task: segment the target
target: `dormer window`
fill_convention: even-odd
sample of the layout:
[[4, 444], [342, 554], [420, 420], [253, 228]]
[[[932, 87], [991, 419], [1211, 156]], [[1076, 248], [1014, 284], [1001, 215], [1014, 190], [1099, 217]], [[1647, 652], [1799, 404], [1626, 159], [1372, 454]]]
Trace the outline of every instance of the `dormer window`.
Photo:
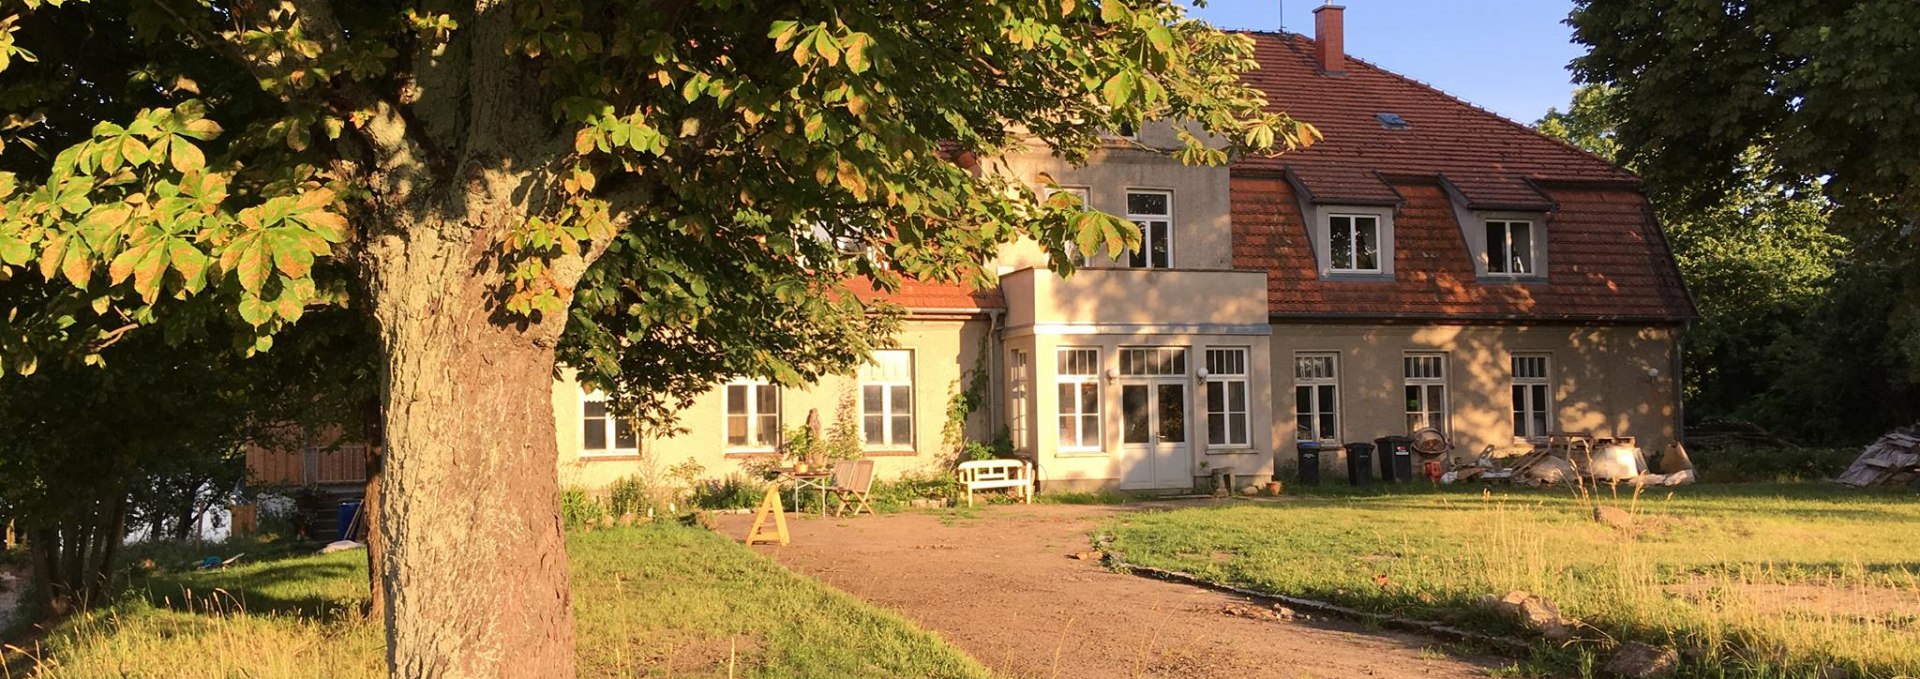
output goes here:
[[1520, 220], [1488, 220], [1485, 225], [1486, 243], [1485, 258], [1486, 272], [1490, 275], [1517, 276], [1527, 276], [1536, 274], [1533, 222]]
[[1330, 269], [1335, 272], [1368, 273], [1381, 273], [1381, 231], [1379, 218], [1374, 215], [1344, 214], [1330, 214], [1327, 219], [1327, 242], [1329, 246]]

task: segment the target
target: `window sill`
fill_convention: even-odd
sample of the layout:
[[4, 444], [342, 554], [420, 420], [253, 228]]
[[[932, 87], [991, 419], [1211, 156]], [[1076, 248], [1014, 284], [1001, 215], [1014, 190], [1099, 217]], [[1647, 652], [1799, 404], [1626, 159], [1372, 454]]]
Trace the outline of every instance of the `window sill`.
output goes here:
[[780, 455], [776, 450], [770, 449], [730, 449], [723, 452], [724, 457], [734, 459], [776, 458]]
[[636, 451], [620, 451], [605, 453], [582, 453], [578, 455], [579, 461], [586, 462], [619, 461], [641, 461], [644, 457]]
[[1258, 452], [1250, 446], [1222, 446], [1218, 447], [1210, 446], [1206, 449], [1205, 453], [1209, 455], [1249, 455]]
[[1057, 451], [1054, 457], [1059, 458], [1087, 458], [1108, 457], [1107, 451], [1095, 449], [1096, 450], [1061, 450]]
[[862, 456], [867, 458], [880, 457], [914, 457], [918, 456], [917, 450], [911, 449], [880, 449], [878, 450], [864, 450]]

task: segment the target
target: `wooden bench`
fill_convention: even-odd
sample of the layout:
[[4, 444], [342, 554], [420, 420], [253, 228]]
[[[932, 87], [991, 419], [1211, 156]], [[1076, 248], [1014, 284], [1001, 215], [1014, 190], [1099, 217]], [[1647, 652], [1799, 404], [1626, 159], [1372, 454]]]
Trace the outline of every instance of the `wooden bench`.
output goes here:
[[1032, 466], [1024, 460], [996, 459], [961, 462], [958, 466], [960, 481], [965, 489], [968, 507], [973, 506], [973, 491], [1006, 488], [1017, 489], [1021, 501], [1031, 504], [1033, 489]]

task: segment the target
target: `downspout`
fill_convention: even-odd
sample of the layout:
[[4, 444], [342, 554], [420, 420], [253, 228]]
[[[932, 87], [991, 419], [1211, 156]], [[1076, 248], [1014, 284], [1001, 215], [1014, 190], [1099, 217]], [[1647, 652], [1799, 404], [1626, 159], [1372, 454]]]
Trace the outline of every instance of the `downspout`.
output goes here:
[[989, 436], [996, 435], [999, 428], [998, 415], [1000, 402], [999, 395], [1005, 384], [1002, 364], [1000, 358], [1002, 347], [999, 335], [1005, 310], [989, 310], [989, 321], [987, 349], [990, 353], [988, 358], [989, 386], [986, 405], [988, 413], [987, 420]]

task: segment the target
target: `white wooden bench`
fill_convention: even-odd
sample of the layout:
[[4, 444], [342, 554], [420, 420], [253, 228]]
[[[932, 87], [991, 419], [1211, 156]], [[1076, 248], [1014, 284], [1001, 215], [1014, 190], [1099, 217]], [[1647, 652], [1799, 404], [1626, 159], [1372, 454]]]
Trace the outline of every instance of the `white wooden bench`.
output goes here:
[[1031, 504], [1033, 489], [1032, 466], [1024, 460], [996, 459], [968, 461], [958, 464], [958, 470], [961, 484], [965, 489], [968, 507], [973, 506], [973, 491], [1006, 488], [1016, 489], [1022, 501]]

